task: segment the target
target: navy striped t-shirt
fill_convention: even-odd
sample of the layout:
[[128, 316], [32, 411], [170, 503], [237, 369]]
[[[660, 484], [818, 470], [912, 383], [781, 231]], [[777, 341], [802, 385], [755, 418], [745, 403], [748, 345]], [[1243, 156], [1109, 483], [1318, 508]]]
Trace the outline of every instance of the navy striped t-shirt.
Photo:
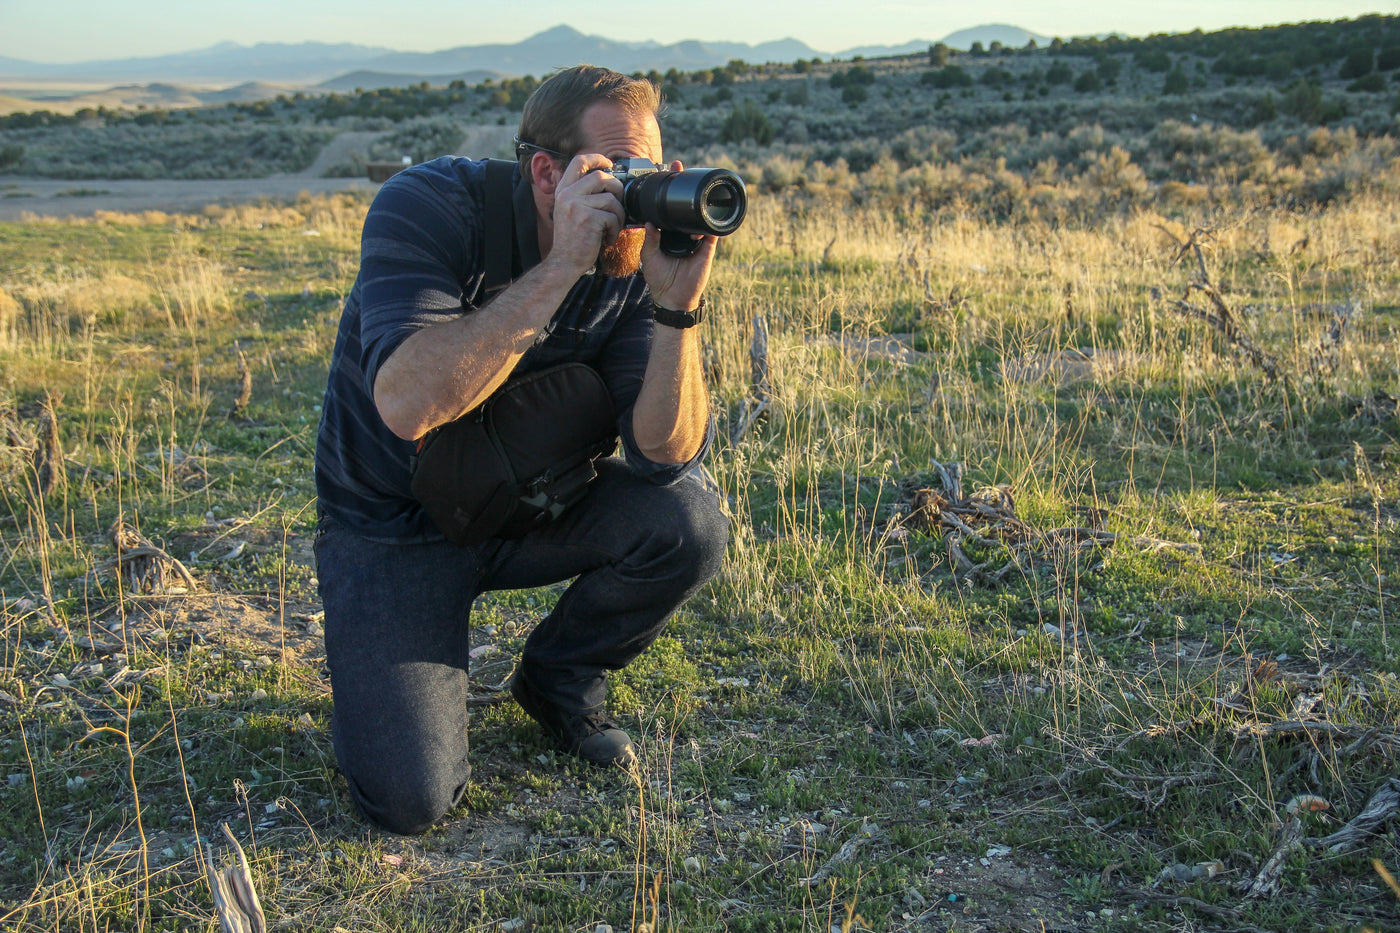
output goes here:
[[[382, 542], [407, 543], [441, 540], [441, 536], [410, 492], [410, 460], [416, 445], [393, 434], [382, 421], [373, 400], [373, 386], [380, 367], [409, 334], [472, 312], [484, 269], [484, 162], [447, 156], [401, 171], [386, 182], [372, 203], [363, 227], [360, 271], [344, 306], [332, 358], [317, 440], [315, 474], [320, 508], [354, 533]], [[577, 282], [555, 314], [545, 334], [518, 362], [516, 375], [571, 361], [588, 362], [602, 374], [614, 403], [625, 456], [634, 469], [660, 485], [677, 481], [699, 463], [713, 439], [713, 421], [701, 451], [685, 465], [653, 464], [639, 452], [631, 428], [631, 412], [642, 383], [650, 345], [652, 304], [642, 275], [596, 278], [591, 272]], [[516, 169], [517, 262], [527, 268], [539, 261], [533, 203]]]

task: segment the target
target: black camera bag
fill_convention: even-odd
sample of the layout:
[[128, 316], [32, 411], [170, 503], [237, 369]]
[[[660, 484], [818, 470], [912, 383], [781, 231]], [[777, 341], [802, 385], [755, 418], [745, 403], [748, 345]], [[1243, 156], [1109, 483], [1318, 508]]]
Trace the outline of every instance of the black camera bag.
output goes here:
[[[444, 536], [458, 546], [473, 545], [493, 537], [516, 537], [557, 517], [582, 497], [596, 474], [592, 461], [614, 451], [617, 439], [615, 410], [601, 375], [586, 364], [575, 361], [510, 379], [479, 407], [430, 433], [421, 441], [411, 464], [411, 491]], [[515, 162], [492, 159], [486, 162], [484, 191], [484, 275], [475, 301], [483, 306], [510, 283], [517, 251], [512, 179]]]
[[474, 411], [433, 431], [420, 445], [412, 470], [412, 491], [438, 529], [454, 544], [467, 547], [493, 537], [516, 537], [553, 520], [581, 498], [597, 474], [592, 461], [613, 451], [617, 442], [616, 415], [601, 374], [584, 363], [567, 363], [511, 379]]

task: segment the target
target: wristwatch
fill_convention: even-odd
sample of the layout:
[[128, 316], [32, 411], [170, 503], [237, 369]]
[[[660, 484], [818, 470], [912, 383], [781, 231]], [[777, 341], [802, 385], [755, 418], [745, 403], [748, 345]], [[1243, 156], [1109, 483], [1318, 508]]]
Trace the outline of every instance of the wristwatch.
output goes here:
[[683, 329], [698, 325], [703, 319], [705, 304], [705, 299], [702, 297], [697, 307], [692, 311], [681, 311], [667, 308], [657, 305], [653, 306], [653, 318], [655, 323], [674, 328]]

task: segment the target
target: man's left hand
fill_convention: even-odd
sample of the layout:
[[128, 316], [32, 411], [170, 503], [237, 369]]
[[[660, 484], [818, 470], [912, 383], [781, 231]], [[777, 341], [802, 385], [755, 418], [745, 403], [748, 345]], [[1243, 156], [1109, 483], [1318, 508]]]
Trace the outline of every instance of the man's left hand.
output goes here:
[[[688, 257], [669, 256], [660, 250], [660, 232], [653, 224], [647, 224], [641, 259], [641, 268], [655, 305], [679, 311], [690, 311], [698, 307], [706, 286], [718, 239], [714, 236], [698, 237], [701, 245]], [[670, 164], [671, 171], [683, 171], [682, 162], [675, 161]]]

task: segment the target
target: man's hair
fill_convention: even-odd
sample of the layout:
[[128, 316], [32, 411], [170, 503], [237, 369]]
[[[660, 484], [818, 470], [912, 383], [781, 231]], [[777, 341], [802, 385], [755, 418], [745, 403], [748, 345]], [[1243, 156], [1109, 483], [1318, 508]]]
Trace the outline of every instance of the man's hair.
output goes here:
[[[521, 141], [571, 157], [580, 151], [585, 143], [581, 129], [584, 112], [593, 104], [602, 101], [613, 101], [632, 114], [643, 113], [659, 116], [662, 100], [658, 88], [649, 80], [631, 77], [605, 68], [585, 64], [558, 71], [543, 82], [528, 99], [524, 107], [518, 136]], [[522, 173], [528, 174], [528, 162], [534, 151], [525, 148], [519, 155]]]

